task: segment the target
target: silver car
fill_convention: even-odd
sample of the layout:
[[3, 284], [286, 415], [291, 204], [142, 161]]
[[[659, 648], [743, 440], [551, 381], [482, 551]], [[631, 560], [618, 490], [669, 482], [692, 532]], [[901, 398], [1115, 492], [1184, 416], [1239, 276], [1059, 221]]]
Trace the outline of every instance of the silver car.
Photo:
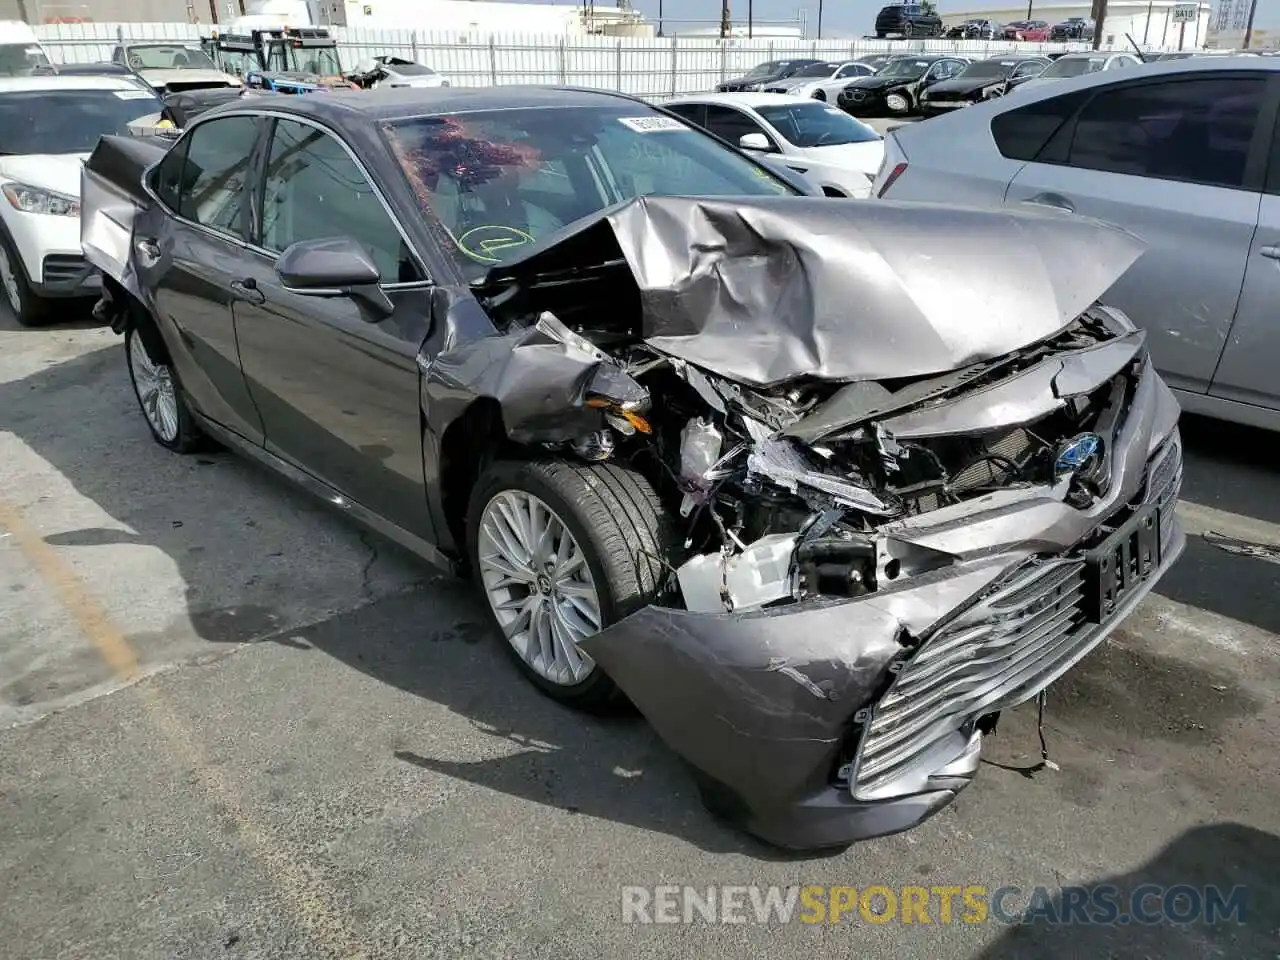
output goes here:
[[835, 99], [840, 91], [849, 81], [860, 77], [873, 75], [877, 70], [869, 64], [857, 61], [817, 63], [803, 68], [791, 77], [766, 85], [763, 92], [783, 93], [826, 101]]
[[1031, 89], [924, 123], [900, 127], [885, 137], [886, 159], [874, 186], [875, 194], [897, 200], [947, 201], [980, 206], [1049, 208], [1108, 221], [1143, 237], [1148, 252], [1102, 297], [1148, 330], [1151, 355], [1186, 410], [1280, 430], [1280, 321], [1280, 150], [1273, 149], [1280, 101], [1280, 62], [1260, 58], [1191, 59], [1098, 73]]

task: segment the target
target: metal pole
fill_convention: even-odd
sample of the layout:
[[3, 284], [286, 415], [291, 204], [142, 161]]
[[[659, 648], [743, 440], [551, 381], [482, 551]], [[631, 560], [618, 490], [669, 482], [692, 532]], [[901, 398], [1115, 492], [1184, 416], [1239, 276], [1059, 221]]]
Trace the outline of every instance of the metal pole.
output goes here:
[[658, 21], [657, 37], [663, 37], [663, 0], [659, 0], [658, 5]]
[[1185, 38], [1186, 22], [1184, 21], [1179, 24], [1179, 33], [1178, 50], [1183, 52]]
[[753, 39], [753, 0], [748, 0], [748, 39]]
[[730, 0], [722, 0], [721, 23], [721, 38], [726, 39], [730, 36], [731, 30], [730, 5]]
[[1257, 5], [1257, 0], [1251, 0], [1249, 12], [1244, 36], [1242, 49], [1248, 50], [1252, 39], [1253, 28]]
[[1102, 40], [1107, 12], [1108, 0], [1095, 0], [1095, 6], [1096, 10], [1094, 35], [1092, 45], [1093, 50], [1099, 50]]
[[818, 0], [817, 21], [817, 39], [821, 41], [822, 35], [823, 2], [824, 0]]
[[1144, 47], [1148, 42], [1151, 18], [1153, 10], [1153, 0], [1149, 0], [1147, 11], [1146, 24], [1144, 30], [1143, 41]]
[[1030, 20], [1032, 17], [1032, 12], [1033, 0], [1028, 0], [1026, 19]]

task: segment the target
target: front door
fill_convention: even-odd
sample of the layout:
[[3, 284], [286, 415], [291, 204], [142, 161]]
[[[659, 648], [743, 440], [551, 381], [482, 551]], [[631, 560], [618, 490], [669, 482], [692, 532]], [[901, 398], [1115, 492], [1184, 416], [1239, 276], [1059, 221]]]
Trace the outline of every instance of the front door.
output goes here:
[[[240, 281], [250, 292], [234, 304], [235, 327], [250, 392], [262, 415], [267, 449], [420, 538], [435, 542], [425, 495], [417, 354], [429, 330], [429, 292], [422, 269], [360, 167], [333, 134], [296, 120], [275, 120], [265, 167], [260, 221], [255, 230], [255, 253]], [[284, 288], [274, 270], [276, 256], [295, 242], [340, 236], [352, 237], [367, 246], [382, 268], [384, 287], [397, 308], [391, 317], [379, 318], [348, 295], [304, 295]]]
[[1056, 134], [1034, 162], [1027, 163], [1014, 178], [1005, 197], [1007, 206], [1036, 205], [1093, 217], [1124, 227], [1145, 240], [1147, 250], [1101, 299], [1127, 313], [1147, 334], [1152, 357], [1171, 387], [1207, 393], [1231, 327], [1258, 218], [1260, 186], [1249, 184], [1255, 136], [1267, 86], [1265, 78], [1237, 74], [1124, 83], [1100, 91]]

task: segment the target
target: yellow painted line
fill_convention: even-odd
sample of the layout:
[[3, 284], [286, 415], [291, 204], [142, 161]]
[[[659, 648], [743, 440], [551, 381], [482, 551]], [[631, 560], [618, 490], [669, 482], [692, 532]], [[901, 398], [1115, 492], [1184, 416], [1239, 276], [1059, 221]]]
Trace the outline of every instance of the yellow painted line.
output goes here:
[[[248, 806], [218, 768], [208, 763], [191, 728], [168, 705], [158, 690], [144, 685], [135, 688], [151, 719], [183, 771], [194, 769], [217, 814], [231, 821], [248, 849], [270, 877], [277, 894], [289, 906], [302, 929], [331, 956], [360, 960], [368, 955], [355, 930], [317, 874], [294, 857], [263, 827], [254, 820]], [[9, 504], [0, 499], [0, 530], [8, 533], [39, 578], [55, 592], [67, 612], [120, 681], [128, 684], [139, 677], [139, 659], [126, 637], [68, 562]]]

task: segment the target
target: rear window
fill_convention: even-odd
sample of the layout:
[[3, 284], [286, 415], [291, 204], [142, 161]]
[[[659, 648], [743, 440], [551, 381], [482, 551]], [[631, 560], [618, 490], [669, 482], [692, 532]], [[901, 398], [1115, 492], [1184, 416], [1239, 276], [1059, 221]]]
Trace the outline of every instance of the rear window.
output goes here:
[[1088, 91], [1081, 91], [1040, 101], [997, 115], [992, 119], [991, 128], [993, 138], [1001, 155], [1009, 159], [1028, 161], [1035, 159], [1056, 132], [1084, 104]]

